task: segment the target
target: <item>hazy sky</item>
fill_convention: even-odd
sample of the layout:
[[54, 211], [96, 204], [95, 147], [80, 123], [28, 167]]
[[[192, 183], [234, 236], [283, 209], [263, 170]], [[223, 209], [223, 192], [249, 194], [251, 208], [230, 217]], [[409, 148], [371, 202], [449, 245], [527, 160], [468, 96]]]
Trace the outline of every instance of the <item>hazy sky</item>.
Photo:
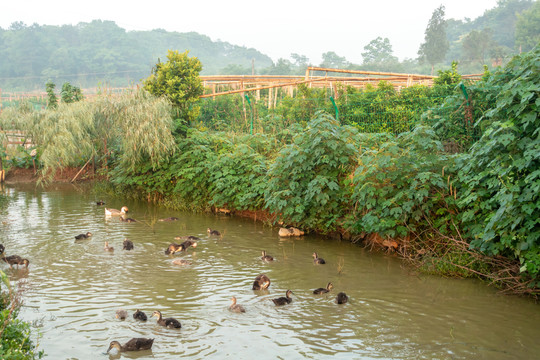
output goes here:
[[194, 31], [208, 36], [213, 40], [222, 40], [232, 44], [254, 48], [269, 56], [275, 61], [279, 58], [289, 58], [292, 52], [307, 56], [312, 64], [320, 64], [322, 53], [332, 51], [354, 63], [361, 64], [363, 47], [377, 37], [388, 37], [393, 47], [394, 54], [400, 58], [416, 58], [419, 46], [424, 38], [424, 32], [433, 11], [441, 4], [446, 8], [446, 18], [463, 19], [467, 17], [473, 19], [496, 6], [498, 0], [384, 0], [364, 1], [360, 0], [306, 1], [281, 0], [265, 1], [221, 0], [167, 0], [153, 1], [95, 0], [83, 2], [70, 0], [14, 0], [4, 1], [0, 9], [0, 27], [7, 29], [14, 21], [22, 21], [27, 24], [52, 25], [75, 24], [99, 19], [115, 21], [117, 25], [127, 30], [150, 30], [160, 28], [168, 31], [187, 32]]

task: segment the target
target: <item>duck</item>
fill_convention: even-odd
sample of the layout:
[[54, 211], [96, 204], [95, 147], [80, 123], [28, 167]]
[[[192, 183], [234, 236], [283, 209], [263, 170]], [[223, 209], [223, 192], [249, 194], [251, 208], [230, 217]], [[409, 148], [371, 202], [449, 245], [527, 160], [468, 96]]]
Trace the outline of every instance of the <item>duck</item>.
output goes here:
[[138, 221], [132, 218], [128, 218], [120, 217], [120, 219], [122, 222], [133, 223]]
[[152, 347], [154, 340], [153, 338], [132, 338], [122, 346], [118, 341], [112, 341], [107, 351], [107, 353], [114, 348], [121, 352], [131, 351], [148, 350]]
[[5, 250], [5, 248], [3, 244], [0, 244], [0, 254], [3, 254]]
[[190, 261], [183, 259], [174, 259], [172, 262], [172, 264], [177, 265], [190, 265], [192, 264], [191, 261]]
[[128, 314], [126, 310], [122, 309], [118, 309], [117, 311], [116, 309], [116, 314], [115, 316], [117, 319], [124, 320], [127, 318]]
[[280, 297], [272, 300], [276, 306], [280, 306], [284, 305], [289, 304], [293, 301], [292, 300], [291, 296], [292, 292], [291, 290], [287, 290], [286, 295], [285, 297]]
[[330, 281], [325, 288], [318, 288], [314, 290], [313, 289], [313, 294], [321, 294], [328, 293], [332, 288], [333, 290], [333, 285]]
[[269, 278], [266, 274], [260, 274], [255, 278], [252, 289], [255, 290], [262, 290], [267, 289], [270, 285], [271, 282]]
[[324, 264], [326, 263], [324, 259], [319, 257], [318, 256], [318, 255], [315, 251], [312, 255], [314, 259], [314, 263], [317, 264]]
[[196, 241], [200, 240], [200, 238], [195, 236], [190, 235], [188, 236], [177, 236], [173, 238], [176, 240], [191, 240]]
[[85, 233], [87, 234], [80, 234], [75, 236], [75, 239], [78, 240], [87, 239], [91, 237], [92, 235], [92, 233], [90, 232]]
[[243, 313], [245, 312], [245, 308], [241, 305], [237, 304], [237, 300], [236, 297], [233, 296], [231, 299], [231, 305], [229, 306], [229, 310], [236, 313]]
[[146, 321], [147, 321], [147, 315], [143, 312], [138, 309], [137, 309], [135, 313], [133, 314], [133, 318], [137, 320]]
[[211, 229], [212, 228], [208, 228], [207, 231], [208, 234], [211, 235], [219, 236], [222, 234], [219, 231]]
[[195, 248], [196, 246], [197, 248], [197, 242], [196, 242], [192, 240], [187, 240], [180, 244], [171, 243], [165, 251], [165, 254], [173, 254], [180, 251], [187, 251], [187, 249], [191, 246]]
[[169, 218], [164, 218], [157, 220], [163, 222], [167, 222], [176, 221], [180, 219], [176, 217], [167, 217]]
[[105, 202], [102, 200], [98, 200], [97, 202], [96, 200], [96, 205], [101, 206], [101, 205], [105, 205]]
[[5, 257], [0, 258], [9, 265], [11, 269], [13, 265], [17, 265], [17, 269], [20, 265], [24, 265], [26, 269], [29, 265], [29, 260], [21, 257], [17, 255], [12, 255]]
[[128, 212], [128, 208], [125, 206], [123, 206], [120, 210], [109, 208], [105, 208], [105, 215], [108, 216], [121, 216], [127, 213]]
[[262, 251], [262, 255], [261, 259], [264, 261], [269, 262], [274, 260], [272, 256], [268, 255], [267, 254], [265, 250]]
[[336, 300], [337, 304], [344, 304], [348, 302], [348, 296], [343, 292], [341, 292], [337, 294]]
[[167, 318], [163, 319], [160, 311], [154, 311], [153, 313], [153, 317], [157, 317], [158, 318], [157, 323], [162, 326], [169, 328], [181, 328], [181, 323], [177, 320], [173, 318]]
[[123, 250], [132, 250], [134, 249], [134, 245], [132, 241], [126, 238], [123, 242]]
[[114, 247], [110, 246], [109, 245], [108, 241], [105, 241], [104, 248], [105, 251], [109, 251], [110, 252], [114, 251]]

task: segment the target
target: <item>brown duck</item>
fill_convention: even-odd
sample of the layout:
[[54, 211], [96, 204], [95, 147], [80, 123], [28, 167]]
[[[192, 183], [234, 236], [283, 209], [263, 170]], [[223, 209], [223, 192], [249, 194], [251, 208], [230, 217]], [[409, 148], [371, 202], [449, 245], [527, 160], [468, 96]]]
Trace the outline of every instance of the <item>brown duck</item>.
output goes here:
[[269, 262], [274, 260], [272, 256], [268, 255], [267, 254], [265, 250], [262, 251], [262, 255], [261, 259], [264, 261]]
[[187, 240], [180, 244], [171, 243], [165, 251], [165, 254], [173, 254], [180, 251], [187, 251], [187, 249], [191, 246], [195, 248], [197, 246], [197, 242], [196, 242], [192, 240]]
[[318, 288], [314, 290], [313, 289], [313, 294], [321, 294], [328, 293], [332, 288], [333, 290], [333, 284], [330, 282], [329, 281], [326, 288]]
[[162, 326], [169, 328], [181, 328], [181, 323], [177, 320], [173, 318], [167, 318], [163, 319], [160, 311], [154, 311], [153, 313], [153, 317], [157, 317], [158, 318], [157, 323]]
[[229, 310], [233, 312], [239, 313], [243, 313], [245, 312], [245, 308], [241, 305], [237, 304], [237, 300], [236, 297], [233, 296], [231, 299], [231, 305], [229, 306]]
[[260, 274], [255, 278], [252, 289], [255, 290], [262, 290], [267, 289], [270, 285], [271, 282], [268, 276], [264, 274]]
[[13, 265], [17, 265], [17, 269], [20, 265], [24, 265], [26, 269], [29, 265], [29, 260], [21, 257], [17, 255], [12, 255], [5, 257], [0, 258], [9, 265], [11, 269]]
[[119, 352], [134, 351], [147, 350], [151, 349], [152, 345], [153, 345], [154, 339], [146, 338], [133, 338], [127, 342], [123, 346], [117, 341], [112, 341], [107, 351], [107, 354], [111, 349], [116, 348]]
[[209, 235], [220, 236], [221, 234], [218, 230], [214, 230], [210, 228], [209, 229], [208, 227], [207, 232]]
[[133, 314], [133, 318], [137, 320], [143, 321], [147, 321], [147, 315], [143, 312], [138, 309], [137, 309], [135, 313]]
[[319, 257], [318, 256], [318, 255], [315, 251], [312, 255], [314, 259], [314, 263], [317, 264], [324, 264], [326, 263], [324, 259]]

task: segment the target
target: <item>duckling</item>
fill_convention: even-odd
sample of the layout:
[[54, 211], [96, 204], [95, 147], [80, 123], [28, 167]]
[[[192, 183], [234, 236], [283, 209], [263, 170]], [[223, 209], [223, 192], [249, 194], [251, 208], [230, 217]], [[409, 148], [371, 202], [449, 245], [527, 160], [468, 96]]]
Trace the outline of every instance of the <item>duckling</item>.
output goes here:
[[109, 251], [110, 252], [114, 251], [114, 247], [110, 246], [109, 245], [108, 241], [105, 241], [104, 248], [105, 251]]
[[27, 269], [29, 265], [29, 260], [21, 257], [17, 255], [11, 255], [9, 256], [0, 258], [4, 261], [9, 264], [10, 268], [12, 268], [12, 265], [17, 265], [17, 269], [19, 266], [20, 265], [24, 265]]
[[286, 295], [286, 297], [280, 297], [272, 300], [276, 306], [280, 306], [282, 305], [289, 304], [293, 301], [292, 300], [291, 296], [292, 292], [291, 290], [287, 290]]
[[2, 244], [0, 244], [0, 255], [4, 253], [5, 249], [4, 245]]
[[124, 320], [127, 318], [128, 314], [126, 310], [122, 309], [118, 309], [117, 311], [116, 309], [116, 314], [115, 316], [117, 319]]
[[97, 201], [96, 202], [96, 203], [98, 206], [105, 205], [105, 202], [103, 200], [99, 200]]
[[221, 234], [220, 232], [216, 230], [211, 230], [213, 229], [209, 228], [208, 227], [207, 232], [210, 235], [220, 236]]
[[191, 240], [195, 241], [200, 240], [200, 238], [195, 236], [190, 235], [188, 236], [177, 236], [173, 238], [176, 240]]
[[133, 318], [139, 320], [143, 321], [147, 321], [147, 315], [143, 312], [138, 309], [137, 309], [135, 313], [133, 314]]
[[267, 254], [265, 250], [262, 251], [262, 255], [261, 259], [264, 261], [269, 262], [274, 260], [272, 256], [268, 255]]
[[343, 292], [339, 292], [336, 298], [337, 305], [338, 304], [344, 304], [348, 302], [348, 296]]
[[132, 218], [128, 218], [120, 217], [120, 219], [122, 222], [133, 223], [138, 221]]
[[313, 294], [321, 294], [328, 293], [332, 288], [333, 290], [333, 284], [330, 282], [329, 281], [326, 288], [318, 288], [314, 290], [313, 289]]
[[231, 299], [231, 305], [229, 306], [229, 310], [233, 312], [239, 313], [243, 313], [245, 312], [245, 308], [241, 305], [237, 304], [237, 300], [236, 297], [233, 296]]
[[109, 208], [105, 208], [105, 215], [108, 216], [121, 216], [127, 213], [128, 212], [128, 208], [125, 206], [123, 206], [120, 210]]
[[177, 320], [173, 318], [167, 318], [163, 319], [160, 311], [154, 311], [153, 314], [153, 318], [154, 316], [158, 318], [157, 323], [162, 326], [169, 328], [181, 328], [181, 323]]
[[132, 241], [126, 238], [123, 242], [123, 250], [130, 250], [134, 249], [134, 245]]
[[319, 257], [318, 256], [318, 255], [315, 251], [312, 255], [314, 259], [314, 263], [317, 264], [324, 264], [326, 263], [324, 259]]
[[75, 236], [75, 239], [78, 240], [87, 239], [92, 236], [92, 233], [90, 232], [85, 233], [87, 234], [80, 234]]
[[107, 354], [111, 349], [116, 348], [119, 352], [131, 351], [148, 350], [152, 347], [154, 339], [146, 338], [133, 338], [127, 342], [123, 346], [117, 341], [112, 341], [107, 351]]
[[176, 221], [180, 219], [176, 217], [169, 217], [167, 218], [160, 219], [157, 221], [165, 222]]
[[269, 287], [271, 282], [267, 275], [264, 274], [260, 274], [255, 278], [252, 289], [255, 290], [263, 290], [268, 288]]
[[196, 246], [197, 248], [197, 244], [195, 241], [191, 240], [187, 240], [180, 244], [171, 243], [165, 251], [165, 254], [173, 254], [180, 251], [187, 251], [187, 249], [191, 246], [195, 248]]
[[177, 265], [191, 265], [192, 263], [190, 261], [182, 259], [177, 259], [179, 258], [172, 260], [172, 264]]

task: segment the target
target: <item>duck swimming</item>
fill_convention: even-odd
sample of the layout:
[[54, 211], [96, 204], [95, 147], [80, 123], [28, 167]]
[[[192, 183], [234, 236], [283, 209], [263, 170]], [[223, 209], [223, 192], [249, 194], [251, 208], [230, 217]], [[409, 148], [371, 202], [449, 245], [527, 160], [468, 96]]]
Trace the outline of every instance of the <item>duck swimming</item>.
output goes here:
[[11, 255], [9, 256], [0, 258], [4, 261], [9, 264], [10, 268], [12, 268], [12, 265], [17, 265], [17, 269], [19, 266], [20, 265], [24, 265], [27, 269], [29, 265], [29, 260], [21, 257], [17, 255]]
[[180, 251], [187, 251], [187, 249], [191, 246], [195, 248], [196, 246], [197, 248], [197, 242], [196, 242], [192, 240], [187, 240], [180, 244], [171, 243], [165, 251], [165, 254], [173, 254]]
[[167, 218], [160, 219], [157, 221], [165, 222], [176, 221], [180, 219], [176, 217], [169, 217]]
[[348, 302], [348, 296], [343, 292], [339, 292], [336, 298], [337, 305], [338, 304], [344, 304]]
[[172, 264], [177, 265], [190, 265], [192, 264], [191, 261], [190, 261], [183, 259], [174, 259], [172, 262]]
[[322, 294], [327, 293], [333, 288], [333, 284], [330, 282], [329, 281], [326, 288], [318, 288], [314, 290], [313, 289], [313, 294]]
[[126, 310], [122, 309], [118, 309], [117, 311], [116, 309], [116, 314], [115, 316], [117, 319], [124, 320], [127, 318], [128, 314]]
[[123, 242], [123, 250], [130, 250], [134, 249], [134, 245], [132, 241], [126, 238]]
[[178, 240], [191, 240], [195, 241], [200, 240], [200, 238], [195, 236], [190, 235], [188, 236], [177, 236], [173, 239]]
[[169, 328], [181, 328], [181, 323], [177, 320], [173, 318], [167, 318], [163, 319], [160, 311], [154, 311], [153, 313], [153, 317], [158, 317], [157, 323], [162, 326]]
[[314, 259], [314, 263], [317, 264], [324, 264], [326, 263], [324, 259], [319, 257], [318, 256], [318, 255], [315, 251], [312, 255]]
[[3, 244], [0, 244], [0, 254], [3, 254], [5, 250], [5, 248]]
[[208, 228], [207, 231], [208, 234], [211, 235], [219, 236], [222, 234], [219, 231], [211, 229], [212, 228]]
[[236, 297], [233, 296], [231, 299], [231, 305], [229, 306], [229, 310], [233, 312], [239, 313], [243, 313], [245, 312], [245, 308], [241, 305], [237, 304], [237, 300]]
[[96, 205], [101, 206], [101, 205], [105, 205], [105, 202], [102, 200], [98, 200], [97, 202], [96, 200]]
[[114, 251], [114, 247], [110, 246], [109, 245], [108, 241], [105, 241], [104, 248], [105, 251], [109, 251], [110, 252]]
[[268, 288], [269, 287], [271, 282], [267, 275], [264, 274], [260, 274], [255, 278], [252, 289], [255, 290], [263, 290]]
[[112, 341], [107, 351], [107, 353], [114, 348], [121, 352], [131, 351], [148, 350], [152, 347], [154, 339], [146, 338], [133, 338], [127, 342], [122, 346], [118, 341]]
[[286, 295], [285, 297], [280, 297], [272, 300], [276, 306], [280, 306], [284, 305], [289, 304], [293, 301], [292, 300], [291, 296], [292, 292], [291, 290], [287, 290]]
[[128, 218], [120, 217], [120, 219], [122, 222], [133, 223], [138, 221], [132, 218]]
[[78, 240], [87, 239], [92, 236], [92, 233], [90, 232], [85, 233], [87, 234], [80, 234], [75, 236], [75, 239]]
[[269, 262], [274, 260], [272, 256], [268, 255], [267, 254], [265, 250], [262, 251], [262, 255], [261, 259], [264, 261]]
[[138, 309], [137, 309], [135, 313], [133, 314], [133, 318], [137, 320], [146, 321], [147, 321], [147, 315], [143, 312]]
[[108, 216], [121, 216], [127, 213], [128, 212], [128, 208], [125, 206], [123, 206], [120, 210], [109, 208], [105, 208], [105, 215]]

